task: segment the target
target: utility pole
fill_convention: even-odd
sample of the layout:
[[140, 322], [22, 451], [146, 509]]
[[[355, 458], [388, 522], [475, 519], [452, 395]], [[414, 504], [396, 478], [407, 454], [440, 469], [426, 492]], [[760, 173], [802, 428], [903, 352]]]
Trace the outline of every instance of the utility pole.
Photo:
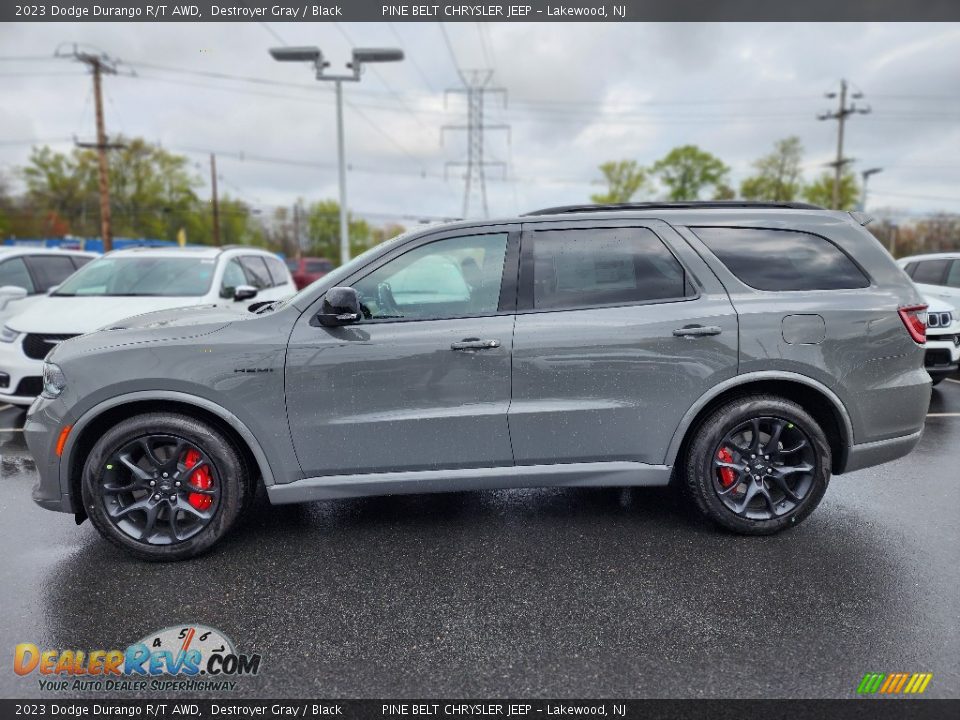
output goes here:
[[[847, 106], [848, 83], [845, 79], [841, 79], [840, 94], [834, 92], [826, 93], [825, 97], [832, 99], [839, 97], [839, 103], [837, 112], [826, 112], [817, 116], [818, 120], [838, 120], [838, 126], [836, 160], [828, 165], [834, 167], [833, 199], [832, 204], [834, 209], [840, 209], [840, 192], [843, 170], [846, 165], [852, 162], [854, 158], [847, 158], [843, 156], [844, 135], [846, 118], [853, 114], [869, 114], [871, 111], [870, 107], [858, 108], [855, 102]], [[864, 95], [860, 92], [853, 92], [850, 97], [854, 100], [861, 99]]]
[[510, 126], [506, 124], [486, 124], [484, 120], [484, 102], [486, 94], [500, 94], [506, 106], [506, 90], [501, 87], [489, 87], [494, 71], [487, 69], [482, 70], [464, 70], [460, 74], [464, 87], [447, 90], [445, 96], [450, 93], [464, 93], [467, 104], [467, 125], [446, 125], [441, 128], [441, 142], [444, 132], [450, 130], [467, 132], [467, 161], [450, 161], [446, 163], [445, 171], [451, 167], [465, 167], [465, 180], [462, 215], [465, 219], [470, 216], [472, 199], [475, 194], [479, 192], [482, 217], [487, 218], [489, 214], [487, 199], [485, 167], [499, 166], [506, 175], [506, 163], [499, 161], [486, 161], [484, 155], [484, 142], [485, 132], [489, 130], [507, 130], [509, 139]]
[[101, 234], [104, 252], [109, 252], [113, 246], [108, 167], [107, 150], [120, 148], [124, 145], [117, 143], [108, 143], [105, 128], [102, 97], [102, 74], [116, 74], [116, 63], [104, 54], [95, 54], [88, 52], [81, 52], [75, 44], [71, 53], [61, 53], [58, 47], [56, 55], [60, 57], [69, 56], [89, 66], [93, 79], [97, 140], [96, 144], [76, 142], [77, 147], [96, 148], [98, 155], [98, 178], [100, 206]]
[[221, 246], [220, 221], [217, 182], [216, 159], [215, 154], [211, 152], [210, 158], [212, 197], [213, 240], [215, 246]]
[[300, 202], [298, 198], [294, 206], [294, 232], [295, 254], [296, 259], [299, 263], [302, 257], [302, 246], [300, 228]]

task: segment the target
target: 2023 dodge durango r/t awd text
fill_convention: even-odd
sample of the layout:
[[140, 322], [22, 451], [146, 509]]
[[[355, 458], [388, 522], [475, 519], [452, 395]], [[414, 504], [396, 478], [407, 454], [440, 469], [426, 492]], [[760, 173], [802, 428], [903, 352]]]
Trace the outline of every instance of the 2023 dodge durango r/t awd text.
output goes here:
[[146, 314], [62, 343], [46, 359], [43, 394], [29, 410], [24, 430], [41, 475], [33, 499], [44, 507], [88, 517], [106, 538], [143, 559], [181, 559], [206, 550], [237, 522], [261, 484], [273, 504], [385, 494], [535, 486], [657, 486], [675, 482], [705, 514], [727, 529], [748, 534], [773, 533], [803, 520], [821, 500], [831, 476], [905, 456], [919, 440], [932, 387], [923, 366], [925, 307], [910, 280], [875, 239], [850, 215], [800, 205], [700, 204], [557, 208], [501, 221], [465, 222], [409, 232], [374, 248], [290, 298], [242, 316], [211, 307]]

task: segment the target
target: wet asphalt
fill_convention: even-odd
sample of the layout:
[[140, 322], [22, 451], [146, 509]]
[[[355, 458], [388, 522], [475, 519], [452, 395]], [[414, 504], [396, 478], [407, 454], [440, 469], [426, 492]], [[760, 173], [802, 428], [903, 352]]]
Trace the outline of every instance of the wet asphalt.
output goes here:
[[663, 489], [550, 489], [348, 500], [273, 508], [266, 504], [215, 551], [195, 561], [164, 565], [139, 563], [100, 538], [88, 522], [78, 527], [71, 516], [41, 510], [29, 500], [35, 469], [22, 440], [23, 411], [0, 409], [0, 697], [57, 697], [39, 691], [36, 674], [22, 679], [11, 671], [15, 643], [32, 642], [43, 648], [122, 648], [156, 629], [195, 622], [221, 629], [242, 652], [262, 654], [261, 673], [238, 682], [233, 697], [851, 697], [865, 672], [933, 672], [928, 697], [960, 697], [960, 379], [936, 388], [922, 441], [913, 454], [893, 464], [834, 478], [821, 506], [803, 525], [773, 538], [745, 538], [719, 532]]

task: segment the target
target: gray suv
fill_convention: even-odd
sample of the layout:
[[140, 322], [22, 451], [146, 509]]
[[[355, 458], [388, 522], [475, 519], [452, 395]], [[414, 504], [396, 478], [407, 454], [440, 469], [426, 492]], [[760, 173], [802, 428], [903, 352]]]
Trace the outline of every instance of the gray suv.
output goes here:
[[374, 248], [286, 300], [252, 307], [245, 316], [210, 307], [150, 313], [62, 343], [46, 357], [43, 396], [31, 407], [24, 430], [41, 475], [32, 497], [44, 507], [89, 518], [105, 538], [143, 559], [184, 559], [206, 550], [234, 526], [262, 487], [273, 504], [375, 495], [543, 486], [662, 486], [674, 482], [717, 524], [743, 534], [770, 534], [802, 521], [819, 504], [830, 477], [902, 457], [920, 438], [932, 385], [924, 367], [925, 306], [908, 278], [854, 216], [801, 204], [691, 203], [563, 207], [497, 221], [462, 222], [410, 232]]

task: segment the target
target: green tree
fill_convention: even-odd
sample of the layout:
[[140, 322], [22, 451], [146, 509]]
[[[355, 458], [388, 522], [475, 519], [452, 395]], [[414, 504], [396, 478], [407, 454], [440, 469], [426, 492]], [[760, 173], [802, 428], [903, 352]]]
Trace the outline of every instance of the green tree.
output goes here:
[[[803, 196], [806, 201], [814, 204], [829, 208], [833, 208], [833, 197], [834, 173], [830, 171], [825, 171], [816, 180], [803, 188]], [[841, 176], [840, 191], [840, 201], [838, 209], [845, 210], [852, 210], [856, 208], [860, 195], [860, 191], [855, 174], [851, 171], [847, 171]]]
[[647, 174], [646, 169], [642, 167], [634, 160], [606, 161], [599, 168], [607, 185], [607, 192], [600, 194], [591, 195], [591, 200], [598, 204], [612, 204], [629, 202], [647, 183]]
[[[97, 234], [96, 228], [99, 216], [96, 192], [96, 159], [93, 151], [74, 149], [70, 155], [53, 151], [49, 146], [33, 148], [28, 165], [21, 172], [27, 187], [27, 201], [37, 217], [59, 218], [67, 225], [67, 232], [79, 235], [90, 235]], [[41, 233], [50, 233], [53, 227], [43, 227]]]
[[792, 136], [775, 142], [773, 151], [752, 163], [757, 173], [741, 181], [740, 193], [743, 198], [751, 200], [774, 201], [793, 201], [798, 195], [801, 188], [801, 165], [803, 148], [799, 138]]
[[[324, 200], [312, 204], [307, 209], [306, 245], [305, 254], [318, 257], [325, 257], [338, 265], [340, 256], [339, 204], [333, 200]], [[348, 225], [350, 240], [350, 253], [352, 258], [373, 245], [370, 225], [365, 220], [352, 217], [348, 213]]]
[[651, 168], [651, 173], [657, 176], [668, 189], [668, 198], [673, 201], [697, 200], [704, 189], [718, 186], [724, 183], [729, 169], [720, 159], [694, 145], [685, 145], [673, 149], [663, 158], [657, 161]]

